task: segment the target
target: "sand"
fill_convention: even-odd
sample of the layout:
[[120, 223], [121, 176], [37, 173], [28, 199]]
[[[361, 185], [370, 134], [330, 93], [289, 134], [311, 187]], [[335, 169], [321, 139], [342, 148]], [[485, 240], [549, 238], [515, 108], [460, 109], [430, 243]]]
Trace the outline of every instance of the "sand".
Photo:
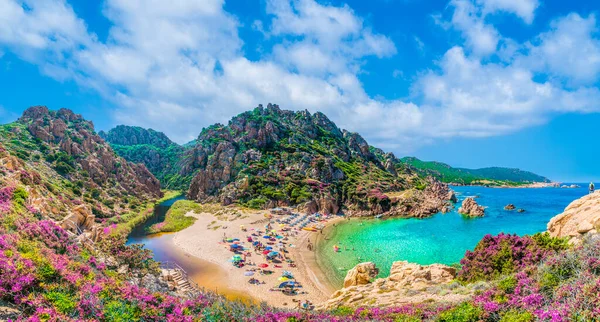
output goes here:
[[[251, 277], [243, 275], [247, 270], [259, 267], [250, 265], [240, 268], [235, 267], [230, 260], [234, 254], [229, 249], [228, 243], [222, 243], [223, 238], [238, 238], [245, 246], [251, 248], [251, 243], [246, 242], [246, 237], [257, 230], [264, 230], [269, 219], [265, 218], [265, 211], [243, 211], [235, 216], [217, 215], [210, 213], [195, 214], [189, 213], [188, 215], [196, 217], [197, 221], [190, 227], [174, 234], [172, 241], [180, 250], [203, 261], [211, 262], [220, 268], [217, 276], [223, 280], [212, 283], [213, 287], [219, 285], [240, 294], [246, 294], [253, 299], [276, 307], [291, 308], [297, 308], [300, 301], [308, 300], [315, 304], [323, 303], [336, 291], [318, 266], [314, 249], [310, 252], [307, 247], [309, 240], [315, 245], [319, 233], [300, 230], [292, 232], [285, 243], [289, 245], [287, 257], [295, 261], [296, 267], [289, 267], [287, 263], [281, 263], [282, 268], [276, 268], [271, 263], [267, 269], [275, 272], [271, 275], [262, 275], [257, 272]], [[282, 282], [278, 280], [284, 270], [290, 271], [301, 285], [300, 294], [291, 296], [285, 295], [281, 292], [271, 290]], [[267, 262], [263, 256], [251, 251], [252, 255], [246, 259], [256, 265]], [[253, 285], [248, 282], [251, 278], [255, 278], [265, 284]], [[273, 228], [279, 230], [279, 225], [273, 221]], [[273, 219], [286, 217], [274, 215]], [[241, 224], [246, 228], [247, 232], [242, 231]], [[266, 241], [260, 236], [258, 241]]]

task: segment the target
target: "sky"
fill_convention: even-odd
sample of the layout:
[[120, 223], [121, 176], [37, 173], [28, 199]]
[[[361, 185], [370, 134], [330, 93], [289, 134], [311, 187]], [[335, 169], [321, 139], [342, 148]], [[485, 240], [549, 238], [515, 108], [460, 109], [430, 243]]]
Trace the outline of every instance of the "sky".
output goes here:
[[402, 157], [409, 155], [462, 167], [506, 166], [529, 170], [562, 182], [600, 181], [597, 129], [600, 122], [600, 39], [597, 4], [586, 0], [344, 0], [115, 0], [93, 1], [39, 0], [0, 0], [0, 122], [14, 121], [28, 106], [45, 105], [52, 109], [67, 107], [94, 121], [97, 130], [106, 130], [118, 124], [136, 125], [162, 131], [181, 144], [197, 137], [203, 127], [217, 122], [225, 123], [233, 116], [262, 104], [277, 103], [282, 109], [320, 111], [343, 128], [360, 133], [371, 144]]

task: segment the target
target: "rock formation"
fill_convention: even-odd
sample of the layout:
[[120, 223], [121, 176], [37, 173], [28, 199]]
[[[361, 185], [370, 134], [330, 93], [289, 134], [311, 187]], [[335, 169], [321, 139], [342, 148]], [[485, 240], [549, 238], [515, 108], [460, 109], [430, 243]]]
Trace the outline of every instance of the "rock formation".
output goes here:
[[509, 204], [505, 206], [504, 209], [504, 210], [511, 211], [516, 209], [516, 206], [513, 204]]
[[473, 198], [469, 197], [464, 200], [463, 201], [461, 206], [458, 210], [459, 213], [466, 215], [470, 217], [479, 217], [484, 216], [485, 208], [482, 206], [478, 205], [476, 201]]
[[574, 201], [565, 208], [564, 212], [552, 218], [548, 224], [547, 228], [552, 237], [572, 237], [574, 242], [576, 243], [587, 235], [597, 234], [600, 230], [600, 190]]
[[399, 305], [409, 303], [420, 303], [434, 300], [439, 303], [450, 302], [454, 303], [462, 301], [469, 296], [459, 284], [451, 284], [456, 275], [456, 268], [438, 264], [423, 266], [403, 261], [393, 263], [389, 277], [377, 279], [370, 283], [373, 274], [377, 274], [378, 270], [373, 263], [361, 263], [349, 271], [344, 282], [344, 287], [333, 294], [330, 299], [319, 308], [332, 309], [341, 306], [357, 307], [362, 306], [375, 306], [382, 307]]
[[361, 263], [355, 266], [353, 269], [349, 270], [344, 280], [344, 288], [352, 286], [369, 284], [379, 273], [379, 269], [377, 269], [374, 263], [370, 262], [364, 262], [366, 263]]

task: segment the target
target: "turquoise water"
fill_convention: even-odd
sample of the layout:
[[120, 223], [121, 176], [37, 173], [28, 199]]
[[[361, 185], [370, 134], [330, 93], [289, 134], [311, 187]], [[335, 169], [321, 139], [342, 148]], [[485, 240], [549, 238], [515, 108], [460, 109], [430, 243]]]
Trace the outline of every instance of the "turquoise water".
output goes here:
[[[466, 250], [472, 250], [479, 240], [487, 234], [514, 233], [521, 235], [535, 233], [544, 231], [549, 220], [557, 214], [561, 213], [570, 202], [581, 197], [587, 193], [587, 185], [579, 184], [585, 188], [567, 189], [556, 188], [518, 189], [508, 189], [477, 187], [453, 187], [457, 194], [459, 202], [452, 212], [445, 214], [437, 214], [430, 218], [422, 219], [354, 220], [341, 223], [329, 230], [326, 236], [329, 240], [323, 242], [317, 251], [319, 263], [333, 283], [341, 285], [347, 271], [359, 262], [372, 261], [380, 268], [380, 278], [389, 275], [389, 269], [394, 261], [404, 260], [425, 265], [435, 263], [451, 264], [459, 262]], [[486, 207], [486, 215], [481, 218], [467, 218], [457, 213], [458, 206], [467, 196], [477, 196], [476, 202]], [[506, 211], [502, 208], [511, 202], [518, 208], [523, 208], [527, 212]], [[340, 246], [340, 252], [336, 253], [332, 250], [334, 245]]]

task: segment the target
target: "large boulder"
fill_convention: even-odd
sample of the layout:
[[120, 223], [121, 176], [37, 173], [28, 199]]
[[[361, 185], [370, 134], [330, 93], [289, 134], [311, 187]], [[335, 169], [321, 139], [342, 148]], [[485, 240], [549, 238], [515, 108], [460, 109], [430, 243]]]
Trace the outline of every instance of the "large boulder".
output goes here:
[[464, 215], [471, 217], [480, 217], [484, 216], [485, 208], [482, 206], [478, 205], [476, 201], [472, 197], [468, 197], [463, 201], [461, 206], [458, 210], [458, 212]]
[[580, 239], [587, 234], [597, 234], [600, 230], [600, 192], [594, 192], [574, 201], [565, 208], [564, 212], [552, 218], [548, 224], [547, 228], [551, 236], [556, 237], [574, 237], [576, 241]]
[[388, 280], [395, 282], [397, 287], [402, 286], [409, 286], [414, 287], [419, 284], [425, 286], [432, 284], [450, 283], [456, 277], [456, 270], [455, 268], [439, 264], [435, 264], [426, 266], [423, 266], [405, 261], [399, 261], [393, 263]]
[[363, 285], [367, 284], [379, 274], [379, 270], [374, 263], [370, 262], [364, 262], [366, 263], [361, 263], [355, 266], [353, 269], [349, 270], [344, 280], [344, 288], [352, 286]]

